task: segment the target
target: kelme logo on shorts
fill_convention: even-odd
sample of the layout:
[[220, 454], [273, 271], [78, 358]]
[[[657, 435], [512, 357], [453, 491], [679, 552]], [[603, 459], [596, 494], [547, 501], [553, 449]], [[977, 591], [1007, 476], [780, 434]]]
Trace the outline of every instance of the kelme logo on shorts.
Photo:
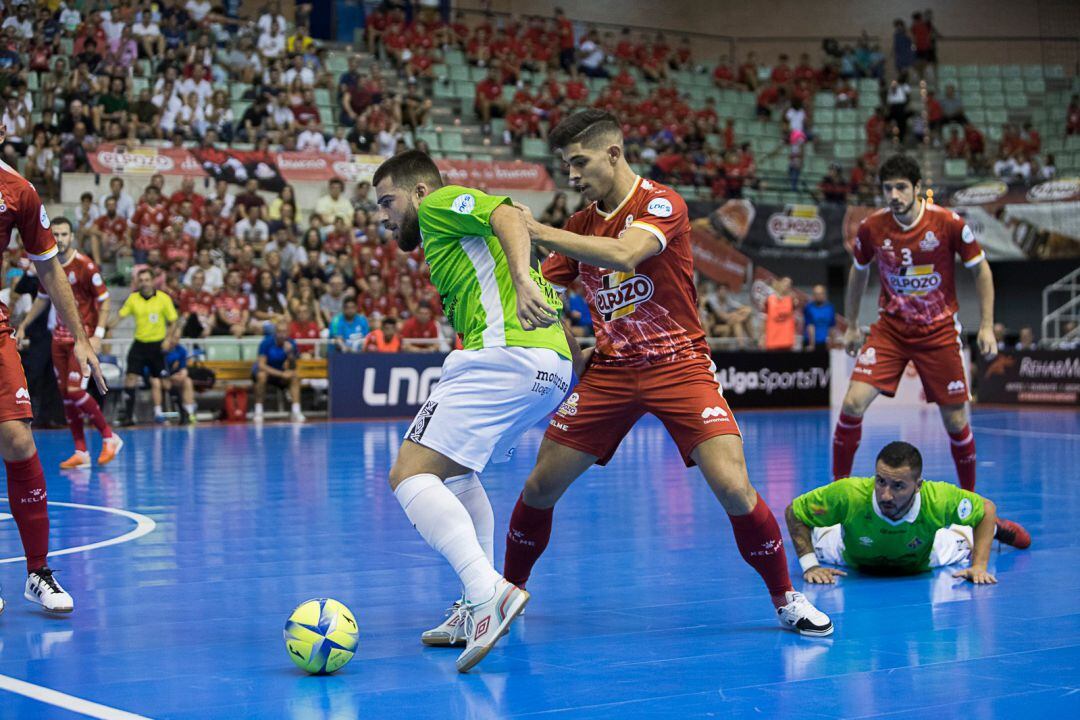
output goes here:
[[602, 287], [597, 291], [595, 301], [596, 307], [606, 321], [626, 316], [634, 312], [638, 303], [642, 303], [650, 299], [654, 292], [654, 283], [648, 276], [630, 273], [617, 272], [602, 276]]

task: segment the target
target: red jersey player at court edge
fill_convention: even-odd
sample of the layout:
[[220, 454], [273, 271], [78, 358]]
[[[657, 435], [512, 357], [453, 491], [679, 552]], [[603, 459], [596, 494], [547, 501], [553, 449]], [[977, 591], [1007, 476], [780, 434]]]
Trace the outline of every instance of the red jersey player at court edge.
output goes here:
[[[122, 440], [112, 431], [97, 402], [86, 390], [87, 377], [83, 376], [74, 352], [74, 336], [59, 317], [54, 318], [52, 334], [52, 358], [67, 421], [74, 439], [75, 453], [60, 464], [61, 469], [76, 469], [92, 467], [84, 430], [84, 416], [89, 418], [102, 437], [102, 448], [98, 458], [98, 465], [105, 465], [112, 461], [123, 446]], [[72, 289], [83, 327], [95, 352], [100, 351], [100, 344], [106, 333], [106, 325], [109, 314], [109, 294], [98, 268], [90, 258], [74, 250], [72, 226], [67, 218], [52, 219], [51, 228], [57, 246], [59, 259]], [[48, 294], [43, 288], [18, 329], [16, 337], [21, 347], [28, 326], [51, 305]]]
[[[921, 197], [921, 173], [916, 160], [898, 154], [883, 162], [878, 174], [886, 206], [862, 220], [855, 239], [854, 260], [847, 285], [846, 316], [852, 321], [844, 337], [847, 352], [858, 357], [836, 427], [833, 442], [833, 480], [849, 477], [860, 440], [864, 413], [879, 394], [893, 395], [909, 360], [920, 376], [927, 401], [938, 405], [947, 432], [961, 488], [974, 491], [976, 476], [976, 457], [974, 437], [968, 423], [969, 391], [963, 366], [961, 333], [955, 287], [955, 254], [974, 273], [981, 320], [977, 336], [978, 350], [988, 359], [996, 354], [993, 320], [994, 291], [991, 270], [971, 229], [957, 213], [931, 204]], [[877, 259], [881, 283], [878, 317], [864, 343], [857, 321], [862, 296], [866, 289], [870, 263]]]
[[[49, 527], [45, 478], [29, 423], [33, 415], [27, 385], [5, 305], [0, 304], [0, 452], [5, 464], [10, 509], [18, 529], [27, 560], [28, 577], [23, 597], [51, 612], [68, 613], [73, 610], [73, 599], [59, 584], [46, 564], [48, 551]], [[82, 324], [69, 282], [56, 256], [57, 250], [47, 214], [34, 187], [7, 164], [0, 162], [0, 243], [5, 248], [10, 243], [13, 229], [17, 229], [25, 250], [35, 266], [40, 283], [52, 299], [59, 317], [72, 332], [74, 339], [73, 354], [83, 377], [92, 374], [101, 392], [106, 391], [99, 364]], [[0, 122], [0, 146], [6, 138], [6, 127]]]
[[514, 584], [524, 585], [550, 537], [554, 505], [575, 479], [594, 464], [606, 465], [635, 422], [647, 412], [659, 418], [675, 441], [687, 466], [699, 465], [710, 488], [730, 517], [739, 552], [764, 580], [782, 626], [805, 635], [820, 636], [833, 632], [832, 621], [792, 587], [780, 529], [771, 511], [748, 480], [740, 430], [718, 384], [697, 310], [688, 214], [684, 200], [670, 188], [638, 177], [626, 161], [619, 122], [608, 112], [592, 109], [569, 116], [550, 133], [550, 143], [568, 167], [570, 183], [593, 204], [569, 218], [564, 231], [544, 226], [525, 213], [532, 240], [555, 253], [543, 264], [543, 274], [553, 285], [565, 287], [579, 277], [591, 309], [597, 343], [587, 371], [551, 421], [533, 469], [511, 516], [503, 575]]

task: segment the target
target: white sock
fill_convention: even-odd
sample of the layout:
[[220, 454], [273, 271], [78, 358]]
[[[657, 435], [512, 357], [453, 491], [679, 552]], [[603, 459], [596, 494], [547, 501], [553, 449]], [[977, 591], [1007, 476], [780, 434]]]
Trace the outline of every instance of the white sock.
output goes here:
[[291, 409], [292, 414], [301, 414], [301, 408], [300, 403], [296, 402], [292, 402]]
[[476, 532], [468, 511], [438, 477], [432, 474], [418, 474], [408, 478], [397, 487], [395, 495], [409, 519], [428, 544], [445, 557], [458, 575], [465, 588], [465, 598], [473, 602], [485, 602], [493, 596], [495, 588], [501, 577], [485, 554], [477, 539]]
[[477, 539], [489, 562], [494, 565], [494, 517], [491, 504], [477, 474], [473, 472], [468, 474], [447, 478], [445, 485], [457, 498], [469, 513], [476, 531]]
[[254, 410], [255, 414], [262, 414], [263, 412], [263, 404], [261, 403], [257, 403], [255, 404], [255, 408]]
[[158, 416], [163, 414], [162, 407], [161, 405], [154, 405], [153, 407], [153, 411], [155, 416]]
[[195, 415], [197, 411], [197, 404], [193, 403], [192, 404], [188, 404], [184, 406], [189, 415]]

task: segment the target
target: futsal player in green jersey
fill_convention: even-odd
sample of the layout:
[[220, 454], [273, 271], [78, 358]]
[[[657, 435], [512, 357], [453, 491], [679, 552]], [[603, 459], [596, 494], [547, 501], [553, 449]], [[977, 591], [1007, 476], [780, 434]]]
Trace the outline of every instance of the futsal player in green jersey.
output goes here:
[[482, 659], [524, 608], [529, 594], [506, 581], [493, 567], [494, 517], [478, 475], [490, 462], [508, 461], [520, 436], [558, 408], [571, 383], [572, 352], [557, 314], [561, 306], [557, 293], [530, 264], [530, 238], [522, 215], [507, 197], [489, 195], [471, 188], [443, 184], [438, 168], [425, 153], [407, 150], [382, 164], [374, 176], [380, 218], [405, 252], [422, 247], [447, 318], [462, 339], [464, 349], [450, 353], [443, 365], [440, 381], [411, 424], [389, 476], [390, 487], [420, 535], [449, 561], [461, 580], [465, 592], [444, 623], [423, 635], [463, 633], [466, 645], [456, 664], [465, 673]]
[[843, 565], [878, 574], [908, 574], [970, 561], [969, 566], [952, 574], [956, 578], [964, 578], [976, 584], [997, 583], [996, 577], [986, 570], [993, 539], [1023, 550], [1031, 544], [1030, 534], [1017, 523], [997, 517], [995, 505], [990, 500], [949, 483], [922, 480], [922, 456], [914, 446], [900, 440], [886, 445], [877, 456], [875, 477], [840, 479], [795, 498], [785, 511], [787, 525], [807, 582], [832, 583], [846, 572], [822, 564]]

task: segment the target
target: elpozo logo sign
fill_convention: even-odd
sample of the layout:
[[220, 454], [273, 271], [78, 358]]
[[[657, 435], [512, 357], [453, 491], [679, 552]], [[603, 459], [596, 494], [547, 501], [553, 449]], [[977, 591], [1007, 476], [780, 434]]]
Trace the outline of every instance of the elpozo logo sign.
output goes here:
[[959, 191], [952, 196], [951, 200], [953, 204], [966, 205], [976, 205], [987, 204], [997, 201], [1006, 195], [1008, 191], [1008, 185], [1000, 181], [990, 181], [976, 184]]
[[806, 247], [820, 242], [824, 239], [826, 227], [824, 220], [820, 216], [816, 205], [788, 205], [783, 212], [774, 213], [767, 220], [767, 232], [774, 242], [779, 245], [789, 247]]
[[98, 161], [115, 172], [168, 172], [174, 170], [175, 162], [170, 156], [158, 153], [155, 149], [135, 149], [126, 151], [118, 149], [114, 151], [98, 151], [97, 156]]
[[1026, 195], [1029, 202], [1050, 202], [1072, 200], [1080, 196], [1080, 177], [1067, 177], [1041, 183], [1031, 188]]

